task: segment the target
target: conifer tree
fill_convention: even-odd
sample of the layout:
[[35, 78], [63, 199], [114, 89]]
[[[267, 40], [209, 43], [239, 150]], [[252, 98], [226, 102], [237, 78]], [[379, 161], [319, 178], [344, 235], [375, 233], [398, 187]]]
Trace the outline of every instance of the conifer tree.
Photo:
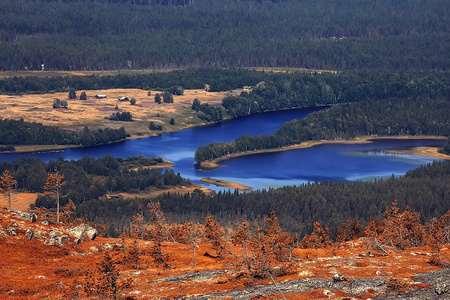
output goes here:
[[55, 196], [57, 204], [57, 224], [59, 224], [60, 218], [60, 190], [65, 183], [64, 178], [63, 176], [59, 174], [59, 172], [55, 167], [54, 173], [48, 173], [47, 181], [45, 185], [44, 184], [44, 189], [46, 194]]
[[0, 190], [0, 194], [1, 194], [5, 195], [8, 199], [8, 209], [11, 209], [11, 194], [12, 190], [17, 183], [17, 181], [13, 179], [14, 178], [10, 175], [8, 170], [5, 170], [0, 178], [0, 183], [1, 185]]

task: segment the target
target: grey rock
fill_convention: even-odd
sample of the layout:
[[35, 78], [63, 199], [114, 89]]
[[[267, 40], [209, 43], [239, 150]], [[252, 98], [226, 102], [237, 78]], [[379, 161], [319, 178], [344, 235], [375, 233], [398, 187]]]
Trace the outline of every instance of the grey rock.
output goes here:
[[101, 249], [102, 248], [104, 250], [112, 250], [113, 248], [113, 246], [112, 245], [107, 243], [107, 244], [102, 245]]
[[42, 223], [41, 224], [46, 226], [50, 224], [49, 223], [48, 220], [44, 220], [40, 222]]
[[55, 246], [57, 244], [57, 240], [54, 238], [49, 238], [51, 239], [46, 239], [44, 242], [45, 245], [51, 246]]
[[7, 229], [7, 233], [12, 236], [17, 236], [16, 229], [17, 228], [10, 226], [12, 227], [8, 227]]
[[57, 235], [55, 231], [53, 230], [52, 229], [49, 233], [50, 238], [55, 238]]
[[333, 278], [333, 282], [340, 282], [347, 281], [346, 277], [343, 275], [338, 273], [334, 275], [333, 274], [332, 280]]
[[82, 224], [68, 230], [69, 233], [82, 241], [84, 241], [85, 237], [87, 237], [92, 240], [93, 240], [97, 237], [98, 233], [98, 231], [94, 228], [93, 228], [86, 224]]
[[18, 211], [13, 217], [14, 217], [29, 221], [33, 223], [37, 221], [37, 217], [36, 214], [32, 213], [22, 212]]
[[58, 245], [62, 246], [65, 242], [69, 240], [71, 238], [68, 235], [64, 234], [57, 236], [56, 238]]
[[34, 233], [29, 229], [27, 229], [25, 233], [25, 236], [30, 240], [32, 240], [34, 236]]
[[441, 283], [437, 284], [437, 285], [435, 289], [436, 294], [441, 295], [449, 292], [450, 288], [450, 285], [449, 285], [445, 283]]

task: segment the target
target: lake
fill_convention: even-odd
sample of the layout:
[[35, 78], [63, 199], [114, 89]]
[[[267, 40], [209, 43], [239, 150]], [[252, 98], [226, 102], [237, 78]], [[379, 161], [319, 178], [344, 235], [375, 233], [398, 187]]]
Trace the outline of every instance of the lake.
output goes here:
[[[174, 163], [174, 170], [194, 182], [199, 183], [201, 178], [208, 177], [236, 182], [256, 188], [279, 187], [285, 185], [297, 185], [308, 182], [331, 180], [353, 181], [358, 180], [370, 180], [402, 175], [422, 164], [433, 162], [433, 158], [421, 157], [410, 155], [401, 155], [389, 154], [384, 150], [425, 146], [442, 146], [445, 141], [433, 140], [377, 140], [370, 144], [330, 144], [317, 146], [310, 148], [245, 156], [229, 160], [223, 162], [223, 166], [213, 170], [203, 171], [195, 170], [194, 151], [200, 146], [213, 142], [223, 142], [232, 141], [244, 134], [256, 135], [263, 134], [272, 134], [286, 122], [295, 119], [301, 119], [318, 108], [300, 109], [264, 113], [236, 119], [209, 126], [183, 130], [158, 136], [131, 140], [108, 145], [48, 152], [19, 154], [0, 154], [0, 160], [12, 161], [19, 157], [35, 157], [45, 161], [56, 160], [61, 156], [65, 159], [76, 160], [86, 156], [100, 157], [107, 154], [117, 157], [144, 155], [149, 157], [159, 156]], [[225, 189], [202, 183], [203, 185], [216, 190]]]

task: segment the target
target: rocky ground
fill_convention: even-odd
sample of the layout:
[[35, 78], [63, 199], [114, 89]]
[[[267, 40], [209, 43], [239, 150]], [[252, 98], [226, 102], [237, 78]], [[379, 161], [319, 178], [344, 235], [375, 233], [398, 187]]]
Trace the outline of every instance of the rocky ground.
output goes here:
[[[196, 266], [193, 265], [193, 249], [188, 245], [166, 241], [161, 250], [167, 258], [168, 264], [165, 268], [158, 265], [151, 255], [152, 242], [142, 240], [102, 238], [95, 229], [86, 224], [58, 225], [37, 219], [35, 214], [3, 209], [0, 214], [0, 299], [80, 299], [97, 297], [85, 293], [89, 278], [107, 253], [117, 262], [117, 278], [131, 279], [131, 284], [118, 293], [118, 298], [126, 296], [131, 299], [312, 299], [450, 299], [450, 269], [429, 264], [433, 252], [429, 247], [412, 248], [400, 251], [389, 249], [387, 254], [369, 249], [367, 241], [360, 239], [349, 243], [337, 244], [328, 249], [295, 249], [294, 254], [295, 259], [281, 276], [273, 278], [253, 278], [246, 276], [232, 259], [225, 261], [216, 259], [210, 254], [214, 252], [209, 245], [203, 244], [197, 249]], [[135, 244], [140, 254], [138, 264], [132, 265], [121, 258], [124, 249], [130, 249]], [[450, 257], [448, 246], [442, 248], [441, 255]]]

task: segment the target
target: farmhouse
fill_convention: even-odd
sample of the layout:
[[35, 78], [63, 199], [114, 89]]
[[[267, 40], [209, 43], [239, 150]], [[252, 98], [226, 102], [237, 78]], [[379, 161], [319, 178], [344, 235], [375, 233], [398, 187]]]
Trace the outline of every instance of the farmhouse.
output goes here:
[[129, 101], [129, 98], [127, 97], [121, 97], [117, 99], [120, 101]]
[[108, 97], [104, 94], [99, 94], [95, 96], [97, 99], [104, 99]]

